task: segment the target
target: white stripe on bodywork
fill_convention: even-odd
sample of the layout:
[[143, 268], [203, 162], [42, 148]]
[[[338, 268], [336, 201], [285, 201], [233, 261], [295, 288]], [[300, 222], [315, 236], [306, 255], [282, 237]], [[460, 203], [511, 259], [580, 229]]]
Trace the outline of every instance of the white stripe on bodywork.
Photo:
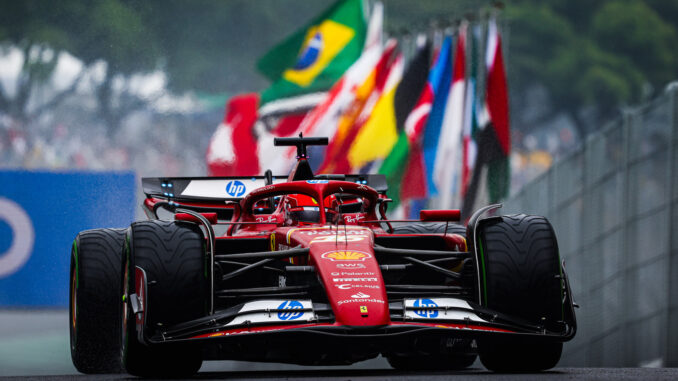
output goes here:
[[[464, 300], [453, 298], [424, 298], [420, 299], [406, 299], [404, 303], [405, 305], [405, 317], [411, 319], [436, 320], [470, 320], [476, 322], [482, 322], [486, 323], [487, 321], [479, 317], [474, 313], [470, 311], [449, 310], [449, 308], [462, 308], [472, 310], [472, 307]], [[417, 311], [421, 311], [421, 309], [415, 309], [415, 301], [426, 299], [434, 302], [438, 306], [425, 309], [438, 312], [437, 316], [431, 317], [432, 313], [424, 314], [417, 314]]]
[[[277, 310], [280, 305], [286, 301], [286, 300], [264, 300], [246, 303], [241, 309], [238, 316], [231, 321], [226, 326], [242, 325], [246, 322], [253, 323], [289, 323], [308, 322], [315, 319], [315, 315], [313, 311], [303, 311], [302, 315], [293, 319], [283, 319], [279, 318], [279, 311], [270, 311]], [[303, 309], [312, 309], [312, 302], [309, 300], [294, 300], [302, 305]], [[293, 300], [287, 300], [289, 303]], [[293, 308], [288, 311], [294, 311]]]

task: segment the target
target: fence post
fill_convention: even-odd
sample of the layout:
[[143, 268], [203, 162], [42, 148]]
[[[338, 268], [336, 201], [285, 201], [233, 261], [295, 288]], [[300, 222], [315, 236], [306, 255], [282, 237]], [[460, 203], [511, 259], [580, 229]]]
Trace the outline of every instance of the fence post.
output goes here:
[[[623, 239], [622, 264], [622, 296], [622, 313], [620, 325], [622, 328], [622, 332], [629, 332], [630, 325], [629, 318], [631, 312], [633, 300], [631, 300], [632, 288], [629, 283], [629, 255], [630, 255], [628, 234], [629, 230], [630, 211], [628, 207], [624, 207], [622, 216], [623, 222], [621, 229]], [[623, 165], [621, 169], [623, 178], [622, 205], [628, 206], [630, 198], [629, 195], [629, 178], [631, 155], [631, 130], [634, 118], [634, 110], [628, 109], [624, 109], [622, 126], [623, 130]], [[622, 364], [619, 366], [638, 366], [632, 363], [634, 355], [631, 334], [624, 334], [622, 341]]]
[[674, 195], [676, 183], [675, 177], [678, 176], [676, 165], [676, 147], [678, 143], [678, 83], [674, 82], [667, 87], [667, 92], [670, 102], [670, 117], [671, 125], [668, 152], [668, 158], [669, 160], [667, 173], [669, 181], [668, 186], [668, 233], [668, 246], [669, 250], [668, 265], [668, 269], [667, 332], [665, 360], [664, 366], [669, 367], [678, 367], [678, 362], [678, 247], [674, 244], [678, 240], [673, 238], [673, 234], [677, 225], [678, 214], [676, 214], [675, 205], [678, 200], [674, 200]]

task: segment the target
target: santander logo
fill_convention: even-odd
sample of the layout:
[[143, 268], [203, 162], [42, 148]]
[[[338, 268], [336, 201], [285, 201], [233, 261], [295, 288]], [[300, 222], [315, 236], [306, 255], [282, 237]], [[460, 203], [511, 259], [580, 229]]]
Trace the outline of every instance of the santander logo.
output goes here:
[[353, 298], [358, 299], [369, 298], [370, 296], [370, 295], [362, 293], [363, 292], [359, 292], [350, 296]]

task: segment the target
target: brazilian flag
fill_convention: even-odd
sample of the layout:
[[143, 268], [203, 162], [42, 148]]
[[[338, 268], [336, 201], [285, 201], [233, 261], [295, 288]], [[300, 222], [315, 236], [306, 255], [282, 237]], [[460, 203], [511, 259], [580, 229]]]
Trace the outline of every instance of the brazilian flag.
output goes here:
[[362, 0], [339, 0], [309, 24], [274, 47], [257, 61], [257, 69], [274, 83], [262, 95], [262, 104], [275, 99], [328, 90], [357, 59], [361, 54], [364, 44], [366, 32], [366, 25]]

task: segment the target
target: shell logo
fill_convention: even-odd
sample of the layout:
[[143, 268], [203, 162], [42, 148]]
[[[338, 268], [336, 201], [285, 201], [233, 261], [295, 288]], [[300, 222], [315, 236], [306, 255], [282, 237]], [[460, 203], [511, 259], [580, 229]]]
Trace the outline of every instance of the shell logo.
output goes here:
[[332, 261], [363, 261], [368, 258], [371, 258], [371, 255], [367, 253], [358, 251], [333, 251], [322, 254], [321, 258], [329, 259]]

